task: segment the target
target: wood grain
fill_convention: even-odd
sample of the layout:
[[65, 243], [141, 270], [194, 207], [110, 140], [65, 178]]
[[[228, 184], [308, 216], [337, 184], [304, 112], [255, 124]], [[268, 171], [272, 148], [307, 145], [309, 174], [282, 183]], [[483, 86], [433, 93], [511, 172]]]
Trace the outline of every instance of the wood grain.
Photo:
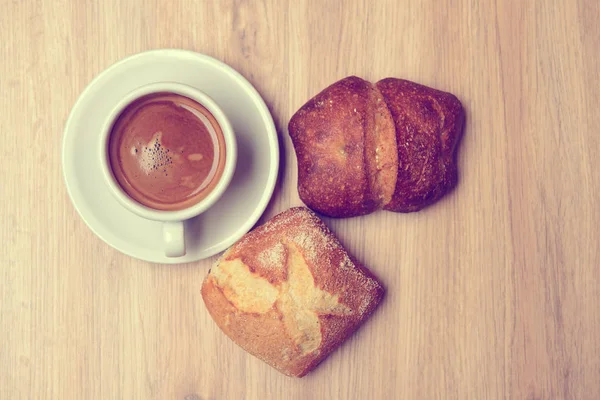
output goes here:
[[[534, 2], [481, 0], [380, 2], [360, 1], [140, 1], [0, 0], [0, 173], [0, 240], [4, 250], [0, 265], [0, 387], [1, 399], [356, 399], [600, 399], [600, 176], [596, 165], [600, 157], [600, 28], [600, 5], [596, 0]], [[180, 266], [153, 265], [127, 258], [99, 240], [77, 216], [63, 185], [60, 157], [63, 124], [78, 95], [96, 74], [125, 56], [150, 48], [189, 48], [224, 60], [245, 75], [266, 99], [277, 124], [284, 153], [279, 184], [265, 217], [300, 203], [296, 189], [296, 161], [286, 130], [288, 118], [310, 97], [337, 79], [353, 74], [373, 80], [391, 76], [409, 79], [457, 94], [467, 109], [467, 126], [460, 150], [460, 180], [458, 188], [436, 205], [416, 214], [377, 213], [355, 219], [326, 221], [352, 253], [374, 271], [388, 287], [388, 297], [373, 318], [315, 372], [300, 380], [285, 377], [243, 352], [220, 332], [201, 303], [200, 284], [213, 260]]]

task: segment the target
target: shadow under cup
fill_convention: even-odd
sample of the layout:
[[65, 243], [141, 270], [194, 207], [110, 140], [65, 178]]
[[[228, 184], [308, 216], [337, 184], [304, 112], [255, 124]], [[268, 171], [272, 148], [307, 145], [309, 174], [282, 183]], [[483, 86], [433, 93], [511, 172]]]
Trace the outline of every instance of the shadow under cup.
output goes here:
[[108, 163], [114, 178], [124, 193], [135, 202], [152, 209], [162, 211], [176, 211], [188, 208], [202, 201], [213, 191], [223, 175], [227, 159], [225, 139], [222, 128], [209, 110], [198, 102], [184, 95], [167, 91], [161, 91], [144, 95], [134, 100], [122, 110], [110, 128], [107, 149]]

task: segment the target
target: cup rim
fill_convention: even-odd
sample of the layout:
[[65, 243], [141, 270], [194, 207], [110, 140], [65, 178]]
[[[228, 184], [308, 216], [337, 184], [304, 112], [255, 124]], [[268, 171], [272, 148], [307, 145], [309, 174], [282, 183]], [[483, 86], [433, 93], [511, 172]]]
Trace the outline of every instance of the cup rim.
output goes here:
[[[105, 119], [100, 136], [100, 163], [104, 179], [113, 195], [118, 200], [120, 204], [134, 213], [144, 218], [157, 221], [169, 222], [186, 220], [201, 214], [217, 202], [229, 185], [233, 177], [237, 160], [237, 143], [233, 129], [229, 120], [224, 112], [210, 96], [200, 90], [188, 85], [175, 82], [156, 82], [139, 87], [126, 94], [112, 109]], [[225, 140], [225, 152], [226, 156], [225, 165], [220, 180], [209, 194], [197, 203], [181, 210], [157, 210], [137, 202], [128, 195], [117, 182], [110, 166], [110, 159], [108, 146], [112, 128], [117, 119], [127, 106], [136, 100], [144, 96], [162, 92], [169, 92], [187, 97], [201, 104], [213, 115], [219, 124]]]

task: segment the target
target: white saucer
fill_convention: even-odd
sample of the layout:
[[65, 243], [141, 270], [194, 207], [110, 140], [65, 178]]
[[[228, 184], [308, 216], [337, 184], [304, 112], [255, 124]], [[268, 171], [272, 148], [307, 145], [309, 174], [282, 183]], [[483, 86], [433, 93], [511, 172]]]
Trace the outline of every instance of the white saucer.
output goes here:
[[[74, 106], [65, 126], [62, 160], [65, 180], [69, 194], [79, 214], [92, 231], [109, 245], [130, 256], [147, 261], [161, 263], [179, 263], [195, 261], [212, 256], [226, 249], [252, 228], [264, 211], [274, 190], [279, 166], [279, 151], [277, 135], [273, 120], [262, 98], [247, 80], [226, 64], [202, 54], [181, 50], [155, 50], [131, 56], [113, 65], [96, 77], [83, 92]], [[220, 200], [206, 212], [186, 223], [186, 255], [178, 258], [167, 258], [163, 251], [161, 223], [144, 219], [123, 208], [109, 191], [103, 179], [98, 160], [99, 134], [104, 120], [114, 105], [127, 93], [140, 86], [161, 81], [173, 81], [196, 87], [213, 98], [228, 116], [234, 129], [238, 144], [238, 163], [232, 182]]]

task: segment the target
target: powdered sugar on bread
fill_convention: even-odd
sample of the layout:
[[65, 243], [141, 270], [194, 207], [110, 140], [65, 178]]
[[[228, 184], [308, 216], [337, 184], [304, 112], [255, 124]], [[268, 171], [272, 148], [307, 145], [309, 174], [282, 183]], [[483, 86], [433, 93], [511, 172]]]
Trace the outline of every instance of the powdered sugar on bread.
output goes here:
[[[203, 284], [203, 296], [210, 312], [221, 329], [245, 349], [286, 374], [301, 376], [313, 368], [359, 326], [377, 306], [383, 296], [383, 287], [365, 268], [353, 260], [321, 220], [307, 208], [300, 207], [290, 209], [276, 216], [264, 225], [255, 229], [227, 251]], [[257, 325], [258, 337], [248, 337], [250, 328], [262, 318], [264, 322]], [[225, 300], [232, 311], [225, 312], [212, 306]], [[258, 289], [263, 285], [269, 285], [264, 297]], [[245, 268], [236, 274], [235, 268]]]

